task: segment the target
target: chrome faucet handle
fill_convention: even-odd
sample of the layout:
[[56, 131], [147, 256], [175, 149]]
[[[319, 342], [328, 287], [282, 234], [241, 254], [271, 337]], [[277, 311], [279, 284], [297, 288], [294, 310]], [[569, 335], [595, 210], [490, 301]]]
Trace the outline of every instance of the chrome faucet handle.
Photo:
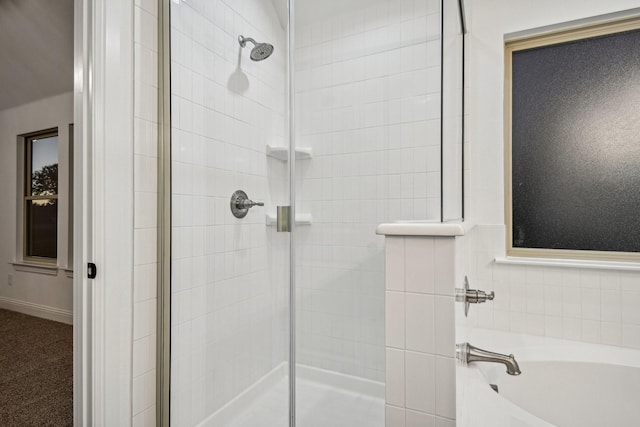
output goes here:
[[467, 277], [465, 275], [464, 282], [464, 288], [456, 288], [456, 301], [464, 303], [464, 309], [465, 317], [469, 316], [468, 315], [469, 307], [470, 304], [477, 304], [482, 303], [493, 300], [495, 297], [495, 293], [492, 291], [488, 292], [488, 293], [482, 290], [473, 289], [469, 289], [469, 282]]
[[264, 206], [264, 202], [255, 202], [249, 199], [246, 193], [241, 190], [237, 190], [232, 194], [230, 202], [230, 206], [232, 214], [237, 218], [244, 218], [247, 214], [250, 208], [257, 206]]

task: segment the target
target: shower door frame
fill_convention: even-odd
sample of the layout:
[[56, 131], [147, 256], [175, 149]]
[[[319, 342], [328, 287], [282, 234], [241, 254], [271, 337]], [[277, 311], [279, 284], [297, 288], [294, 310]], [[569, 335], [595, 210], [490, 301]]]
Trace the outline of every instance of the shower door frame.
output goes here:
[[295, 247], [296, 223], [295, 219], [296, 211], [295, 207], [296, 185], [295, 129], [294, 88], [294, 30], [294, 18], [295, 14], [294, 5], [295, 0], [287, 0], [287, 80], [288, 102], [287, 121], [289, 134], [288, 167], [290, 213], [289, 218], [289, 343], [289, 427], [296, 427], [296, 317], [295, 266], [296, 256]]
[[156, 425], [164, 427], [168, 427], [170, 423], [170, 359], [171, 325], [170, 321], [171, 305], [171, 153], [171, 103], [170, 80], [170, 0], [158, 0], [158, 139], [158, 200], [157, 213], [158, 228], [157, 243], [158, 256], [157, 279], [158, 283], [157, 296], [157, 335], [156, 408]]

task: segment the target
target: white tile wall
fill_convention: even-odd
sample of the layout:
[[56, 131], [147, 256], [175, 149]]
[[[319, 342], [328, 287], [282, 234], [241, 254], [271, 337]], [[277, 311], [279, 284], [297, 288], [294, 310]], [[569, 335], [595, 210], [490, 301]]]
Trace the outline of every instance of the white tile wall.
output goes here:
[[[172, 424], [183, 426], [197, 425], [287, 359], [288, 236], [265, 226], [265, 211], [275, 211], [274, 204], [285, 195], [284, 163], [266, 157], [266, 145], [284, 145], [285, 125], [286, 39], [271, 2], [261, 0], [229, 1], [171, 2], [172, 70], [172, 178], [173, 182], [172, 289]], [[243, 189], [253, 200], [264, 201], [266, 206], [253, 208], [243, 220], [233, 217], [229, 208], [231, 193]], [[274, 54], [260, 63], [249, 60], [250, 46], [242, 50], [237, 40], [239, 34], [274, 44]]]
[[[384, 306], [384, 239], [374, 233], [379, 223], [403, 219], [439, 219], [440, 210], [440, 45], [439, 0], [405, 0], [400, 2], [374, 2], [366, 9], [354, 10], [320, 21], [296, 26], [295, 70], [296, 104], [296, 146], [313, 148], [313, 159], [297, 162], [297, 210], [313, 214], [313, 226], [298, 228], [298, 360], [302, 363], [381, 381], [385, 377]], [[434, 276], [430, 282], [407, 282], [425, 288], [417, 292], [433, 292]], [[418, 263], [416, 269], [406, 271], [407, 275], [421, 275]], [[418, 336], [418, 331], [407, 331], [408, 341]], [[402, 327], [390, 318], [389, 329]], [[392, 298], [393, 310], [403, 303]], [[396, 264], [388, 261], [387, 269], [392, 272]]]
[[388, 269], [386, 278], [387, 312], [386, 347], [387, 427], [455, 425], [455, 345], [454, 292], [456, 276], [456, 243], [460, 240], [452, 237], [406, 237], [386, 236], [386, 257]]
[[157, 81], [157, 2], [152, 0], [136, 0], [135, 5], [134, 38], [135, 45], [134, 80], [134, 192], [134, 305], [132, 385], [132, 425], [142, 427], [156, 426], [156, 334], [157, 250]]
[[634, 348], [640, 348], [640, 318], [638, 314], [640, 272], [548, 266], [530, 266], [497, 264], [492, 261], [496, 256], [504, 256], [505, 238], [504, 226], [483, 225], [475, 227], [470, 236], [471, 242], [464, 257], [468, 255], [471, 287], [487, 290], [495, 290], [496, 300], [480, 305], [472, 306], [467, 320], [457, 312], [459, 324], [516, 332]]

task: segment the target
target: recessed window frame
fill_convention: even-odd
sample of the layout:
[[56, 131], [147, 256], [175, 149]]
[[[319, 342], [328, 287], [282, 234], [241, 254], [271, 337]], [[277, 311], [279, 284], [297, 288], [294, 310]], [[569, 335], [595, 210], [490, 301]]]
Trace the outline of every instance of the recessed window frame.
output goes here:
[[525, 248], [513, 246], [513, 219], [512, 146], [512, 54], [517, 51], [562, 43], [640, 29], [640, 17], [634, 17], [614, 21], [610, 21], [557, 31], [549, 32], [537, 35], [519, 38], [505, 42], [505, 58], [504, 117], [505, 207], [506, 239], [506, 255], [512, 257], [573, 259], [611, 261], [629, 261], [640, 262], [640, 252], [625, 252], [586, 250], [577, 250], [542, 248]]
[[[58, 217], [60, 207], [58, 201], [60, 188], [59, 187], [60, 180], [59, 177], [60, 169], [58, 169], [57, 186], [57, 191], [55, 195], [47, 195], [35, 196], [31, 195], [32, 177], [32, 143], [34, 140], [54, 137], [60, 137], [57, 127], [22, 135], [24, 160], [23, 169], [22, 214], [22, 257], [24, 262], [40, 264], [57, 264], [58, 258], [58, 250], [57, 245], [59, 237], [58, 223], [56, 226], [56, 257], [51, 257], [33, 256], [28, 254], [29, 247], [28, 242], [29, 231], [28, 210], [28, 205], [30, 201], [37, 200], [56, 200], [58, 213], [55, 218]], [[60, 164], [59, 151], [59, 141], [58, 144], [58, 165]]]

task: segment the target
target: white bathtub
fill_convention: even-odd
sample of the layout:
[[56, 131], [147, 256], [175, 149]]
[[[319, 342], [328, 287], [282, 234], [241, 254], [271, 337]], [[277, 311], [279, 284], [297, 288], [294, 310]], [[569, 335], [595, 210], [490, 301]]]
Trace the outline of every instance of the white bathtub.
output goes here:
[[[522, 372], [521, 376], [508, 376], [504, 365], [488, 363], [474, 363], [468, 366], [457, 366], [457, 414], [459, 427], [599, 427], [640, 426], [640, 351], [615, 347], [574, 342], [556, 339], [474, 329], [458, 331], [458, 342], [465, 341], [486, 350], [515, 355]], [[493, 391], [488, 384], [498, 385], [499, 393]]]

